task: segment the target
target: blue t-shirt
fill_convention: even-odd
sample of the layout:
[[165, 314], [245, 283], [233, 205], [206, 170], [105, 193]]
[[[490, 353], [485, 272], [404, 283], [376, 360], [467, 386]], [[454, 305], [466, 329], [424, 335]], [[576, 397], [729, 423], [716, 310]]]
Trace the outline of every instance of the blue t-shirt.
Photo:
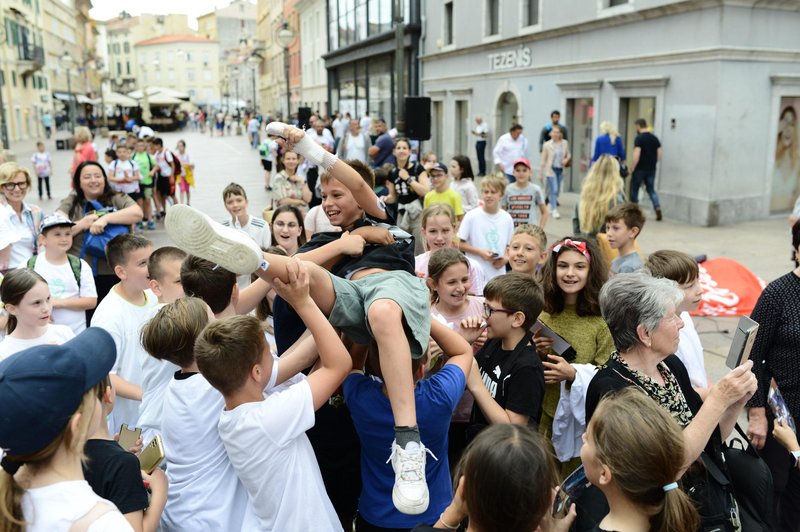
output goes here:
[[379, 151], [373, 159], [372, 167], [377, 168], [386, 163], [390, 163], [394, 164], [395, 160], [393, 154], [394, 142], [388, 133], [380, 134], [375, 141], [374, 145], [378, 147]]
[[465, 389], [466, 381], [463, 371], [454, 364], [448, 364], [430, 378], [420, 380], [415, 387], [416, 414], [422, 442], [439, 460], [428, 455], [426, 462], [426, 476], [430, 498], [428, 510], [420, 515], [407, 515], [399, 512], [392, 503], [392, 491], [394, 483], [394, 473], [390, 462], [386, 464], [394, 437], [394, 419], [388, 397], [381, 391], [382, 383], [378, 380], [361, 374], [353, 373], [346, 378], [343, 385], [345, 400], [350, 410], [355, 427], [361, 441], [361, 463], [362, 489], [359, 501], [359, 514], [370, 524], [385, 528], [411, 528], [421, 523], [433, 524], [452, 500], [452, 489], [448, 459], [448, 431], [452, 414]]

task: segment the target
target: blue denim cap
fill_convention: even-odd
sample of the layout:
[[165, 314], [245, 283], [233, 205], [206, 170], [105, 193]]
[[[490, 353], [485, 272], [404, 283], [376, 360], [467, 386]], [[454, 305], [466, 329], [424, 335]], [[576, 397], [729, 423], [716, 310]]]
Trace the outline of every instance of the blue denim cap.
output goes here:
[[[40, 345], [23, 350], [0, 362], [0, 447], [6, 454], [14, 456], [29, 455], [41, 450], [51, 443], [63, 430], [81, 403], [83, 395], [104, 378], [114, 365], [116, 358], [116, 346], [109, 332], [97, 327], [90, 327], [62, 345]], [[8, 464], [8, 459], [4, 457], [2, 465], [8, 471], [19, 467], [19, 463]]]

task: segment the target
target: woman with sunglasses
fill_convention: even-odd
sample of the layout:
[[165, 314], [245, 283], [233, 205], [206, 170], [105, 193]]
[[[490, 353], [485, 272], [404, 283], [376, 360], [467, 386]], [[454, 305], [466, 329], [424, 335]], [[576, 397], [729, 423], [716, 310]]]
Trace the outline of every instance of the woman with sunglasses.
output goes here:
[[28, 170], [14, 162], [10, 162], [0, 165], [0, 189], [5, 203], [2, 207], [0, 218], [10, 226], [10, 241], [13, 241], [7, 264], [3, 269], [11, 269], [25, 266], [28, 259], [38, 252], [37, 241], [38, 228], [42, 217], [41, 209], [37, 206], [28, 204], [24, 201], [27, 192], [31, 185], [31, 178]]

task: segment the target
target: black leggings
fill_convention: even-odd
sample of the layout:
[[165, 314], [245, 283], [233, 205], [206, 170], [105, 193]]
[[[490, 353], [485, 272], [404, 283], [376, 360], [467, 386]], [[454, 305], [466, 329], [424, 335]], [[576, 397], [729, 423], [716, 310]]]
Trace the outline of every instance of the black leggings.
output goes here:
[[44, 182], [46, 186], [46, 190], [48, 198], [51, 198], [50, 180], [50, 176], [46, 176], [42, 177], [38, 177], [38, 190], [39, 198], [42, 199], [43, 195], [42, 183]]
[[772, 431], [774, 421], [770, 417], [765, 445], [760, 453], [772, 472], [774, 487], [774, 514], [776, 526], [775, 530], [781, 532], [793, 532], [800, 531], [800, 470], [795, 466], [794, 459], [790, 453], [773, 438]]

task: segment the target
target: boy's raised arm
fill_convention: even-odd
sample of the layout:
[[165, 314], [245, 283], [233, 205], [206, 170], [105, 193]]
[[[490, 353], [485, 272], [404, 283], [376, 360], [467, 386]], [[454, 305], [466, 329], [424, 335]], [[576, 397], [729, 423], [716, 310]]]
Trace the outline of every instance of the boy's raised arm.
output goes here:
[[337, 333], [309, 295], [309, 276], [306, 268], [301, 261], [291, 260], [286, 264], [288, 283], [284, 283], [277, 277], [273, 280], [275, 291], [292, 306], [311, 332], [319, 351], [320, 367], [308, 377], [307, 381], [310, 387], [315, 411], [324, 405], [340, 385], [352, 367], [351, 358]]
[[383, 206], [372, 189], [354, 169], [305, 135], [303, 131], [298, 128], [278, 122], [271, 122], [267, 127], [267, 134], [280, 137], [285, 140], [279, 141], [288, 149], [292, 149], [313, 163], [319, 165], [350, 190], [359, 206], [369, 215], [377, 219], [386, 220], [388, 216]]
[[431, 319], [430, 335], [442, 350], [449, 358], [446, 364], [452, 364], [456, 365], [464, 372], [465, 378], [468, 377], [472, 368], [473, 354], [472, 348], [463, 337], [435, 319]]

